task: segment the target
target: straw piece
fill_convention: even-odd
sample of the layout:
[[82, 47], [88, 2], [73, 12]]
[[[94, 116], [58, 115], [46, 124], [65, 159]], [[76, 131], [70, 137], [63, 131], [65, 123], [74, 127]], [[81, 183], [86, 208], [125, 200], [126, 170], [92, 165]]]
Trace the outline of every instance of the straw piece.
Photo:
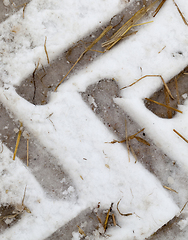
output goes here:
[[45, 37], [44, 49], [46, 54], [48, 65], [50, 63], [48, 54], [46, 46], [47, 37], [45, 35]]
[[169, 95], [173, 100], [174, 98], [171, 93], [169, 89], [162, 76], [160, 75], [146, 75], [142, 77], [137, 80], [131, 84], [120, 89], [121, 90], [125, 89], [125, 88], [133, 86], [135, 84], [144, 78], [149, 77], [160, 77], [164, 85], [164, 86], [166, 89]]
[[174, 0], [173, 1], [182, 19], [186, 26], [187, 25], [188, 27], [188, 24], [186, 20], [178, 6]]
[[162, 1], [159, 5], [155, 11], [155, 14], [154, 12], [153, 17], [155, 17], [158, 13], [159, 11], [162, 7], [166, 1], [167, 0], [162, 0]]
[[188, 143], [188, 140], [185, 138], [178, 132], [174, 129], [173, 130], [174, 132], [184, 140], [184, 141]]
[[100, 35], [100, 36], [93, 41], [85, 50], [79, 57], [77, 60], [70, 69], [67, 73], [59, 83], [56, 87], [54, 91], [55, 93], [57, 90], [57, 89], [64, 80], [69, 74], [76, 65], [89, 50], [99, 41], [102, 37], [106, 35], [106, 33], [112, 29], [112, 26], [110, 25], [108, 26], [104, 29], [104, 30]]
[[[166, 89], [164, 89], [165, 97], [166, 104], [169, 108], [170, 104], [170, 98], [168, 92], [167, 93]], [[172, 110], [168, 108], [167, 107], [167, 112], [168, 118], [172, 118]]]
[[78, 229], [80, 234], [86, 237], [86, 235], [84, 231], [77, 225]]
[[135, 135], [135, 139], [140, 142], [146, 145], [150, 146], [150, 142], [149, 144], [147, 141], [140, 137], [136, 136]]
[[[119, 41], [120, 41], [125, 34], [134, 26], [135, 26], [136, 22], [138, 22], [153, 6], [160, 0], [156, 0], [148, 6], [149, 7], [144, 6], [133, 15], [119, 30], [114, 33], [110, 39], [102, 44], [102, 47], [107, 47], [106, 49], [104, 50], [109, 50], [113, 46]], [[108, 47], [106, 46], [110, 46]]]
[[111, 206], [108, 211], [106, 217], [104, 225], [104, 231], [106, 231], [109, 217], [110, 212], [112, 211], [113, 204], [112, 202]]
[[22, 130], [22, 125], [23, 127], [22, 122], [20, 122], [20, 129], [18, 133], [16, 144], [14, 153], [13, 158], [14, 161], [16, 156], [16, 155], [18, 148], [21, 136]]
[[132, 213], [128, 213], [124, 214], [120, 212], [119, 208], [119, 204], [121, 200], [122, 199], [120, 199], [117, 204], [117, 209], [120, 215], [124, 216], [128, 216], [132, 215]]
[[188, 200], [184, 205], [180, 212], [181, 215], [182, 212], [185, 208], [188, 202]]
[[180, 113], [184, 113], [183, 112], [179, 110], [172, 107], [166, 105], [158, 102], [154, 100], [147, 98], [145, 98], [145, 100], [155, 103], [159, 105], [173, 110], [174, 111], [176, 111]]
[[178, 192], [171, 188], [166, 186], [162, 186], [166, 189], [172, 191], [178, 194]]

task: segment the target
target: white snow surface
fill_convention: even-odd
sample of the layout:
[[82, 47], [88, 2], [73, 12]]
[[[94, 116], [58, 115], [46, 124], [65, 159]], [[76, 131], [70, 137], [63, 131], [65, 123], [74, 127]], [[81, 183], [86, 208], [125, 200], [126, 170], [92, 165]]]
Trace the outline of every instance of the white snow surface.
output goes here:
[[[68, 48], [71, 44], [99, 26], [100, 22], [104, 23], [126, 6], [126, 1], [116, 0], [79, 1], [75, 0], [64, 1], [60, 0], [32, 0], [25, 10], [25, 18], [23, 19], [21, 10], [0, 24], [1, 81], [6, 84], [9, 88], [0, 87], [0, 100], [24, 125], [57, 159], [70, 175], [78, 195], [78, 200], [60, 201], [48, 199], [39, 184], [18, 158], [13, 162], [11, 153], [3, 144], [3, 151], [0, 155], [1, 170], [6, 172], [1, 179], [0, 197], [2, 203], [20, 203], [22, 199], [24, 188], [27, 183], [27, 192], [25, 202], [32, 214], [25, 213], [20, 222], [2, 234], [1, 239], [40, 240], [46, 238], [57, 229], [79, 214], [83, 210], [89, 207], [94, 208], [100, 200], [102, 207], [108, 209], [112, 202], [116, 203], [121, 199], [120, 207], [122, 212], [134, 212], [133, 216], [125, 217], [117, 214], [117, 220], [121, 228], [112, 228], [108, 230], [109, 239], [115, 240], [132, 239], [144, 239], [149, 236], [171, 219], [178, 213], [179, 209], [162, 186], [160, 182], [139, 163], [135, 164], [132, 155], [129, 163], [127, 151], [122, 145], [112, 145], [105, 143], [111, 141], [114, 137], [86, 105], [78, 92], [83, 91], [91, 84], [103, 78], [115, 78], [121, 87], [128, 85], [145, 74], [161, 74], [166, 82], [185, 67], [188, 62], [188, 28], [183, 22], [172, 0], [168, 0], [152, 23], [142, 26], [137, 34], [122, 42], [88, 66], [73, 76], [59, 87], [57, 92], [52, 94], [49, 104], [42, 106], [35, 106], [20, 97], [15, 91], [14, 85], [19, 84], [28, 74], [32, 73], [35, 67], [35, 63], [40, 57], [41, 63], [46, 64], [46, 58], [44, 50], [44, 40], [47, 35], [47, 46], [50, 59], [55, 58], [59, 52]], [[157, 117], [144, 107], [143, 100], [159, 88], [162, 84], [160, 79], [154, 78], [147, 78], [132, 87], [122, 91], [122, 98], [114, 100], [119, 104], [139, 123], [140, 127], [144, 127], [148, 135], [171, 159], [175, 159], [188, 168], [187, 160], [188, 152], [187, 144], [172, 131], [174, 128], [188, 137], [188, 129], [186, 121], [188, 114], [188, 100], [184, 105], [178, 107], [184, 114], [178, 114], [171, 120], [161, 119]], [[176, 0], [183, 13], [188, 20], [187, 0]], [[53, 125], [47, 118], [52, 112]], [[182, 51], [183, 55], [176, 55], [177, 51]], [[78, 235], [74, 232], [75, 239], [79, 239]], [[162, 52], [158, 53], [164, 46], [166, 46]]]

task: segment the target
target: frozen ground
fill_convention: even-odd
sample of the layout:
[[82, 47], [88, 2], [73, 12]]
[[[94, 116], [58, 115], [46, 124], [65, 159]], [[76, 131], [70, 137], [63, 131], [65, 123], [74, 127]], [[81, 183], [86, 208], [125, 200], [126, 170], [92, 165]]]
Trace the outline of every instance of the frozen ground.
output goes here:
[[[1, 239], [39, 239], [74, 239], [110, 239], [114, 240], [133, 239], [187, 239], [188, 211], [186, 205], [181, 214], [179, 213], [188, 199], [187, 182], [188, 163], [187, 165], [188, 144], [172, 130], [175, 129], [188, 139], [187, 115], [188, 111], [185, 87], [179, 86], [181, 96], [184, 100], [176, 107], [184, 113], [178, 113], [171, 119], [160, 118], [145, 107], [144, 99], [149, 97], [163, 86], [161, 79], [154, 77], [146, 78], [133, 86], [120, 91], [122, 87], [129, 85], [142, 76], [150, 74], [162, 75], [166, 83], [185, 68], [188, 62], [187, 46], [188, 29], [172, 0], [168, 0], [154, 19], [149, 12], [141, 22], [154, 21], [136, 28], [137, 33], [122, 41], [116, 46], [104, 54], [95, 53], [90, 56], [86, 54], [86, 59], [55, 92], [52, 91], [71, 66], [63, 52], [68, 51], [72, 62], [81, 54], [77, 48], [75, 56], [71, 54], [76, 42], [83, 38], [85, 42], [93, 41], [109, 22], [114, 15], [120, 14], [118, 20], [124, 14], [127, 19], [143, 5], [142, 1], [129, 1], [117, 0], [109, 1], [101, 0], [91, 1], [33, 0], [25, 6], [23, 15], [23, 7], [0, 24], [0, 64], [1, 86], [0, 90], [1, 112], [1, 142], [0, 165], [1, 186], [0, 190], [1, 208]], [[125, 140], [125, 120], [126, 118], [128, 137], [145, 128], [138, 136], [149, 142], [150, 146], [136, 140], [141, 138], [131, 139], [131, 146], [139, 160], [135, 163], [135, 157], [131, 154], [129, 159], [126, 144], [111, 144], [112, 139]], [[23, 123], [21, 142], [15, 161], [12, 160], [19, 128], [19, 121]], [[186, 19], [188, 19], [187, 0], [176, 0], [178, 5]], [[2, 12], [12, 15], [12, 1], [3, 1], [4, 5], [0, 5]], [[113, 202], [113, 205], [107, 230], [105, 234], [100, 221], [104, 223], [107, 212]], [[45, 37], [47, 37], [46, 45], [50, 61], [48, 65], [44, 47]], [[29, 139], [29, 166], [26, 165], [27, 153], [27, 139]], [[116, 217], [117, 226], [112, 225], [112, 214]], [[120, 212], [133, 214], [128, 216], [121, 215], [117, 208], [118, 201]], [[23, 203], [21, 212], [17, 215], [20, 203]], [[25, 186], [26, 192], [24, 202], [22, 202]], [[1, 21], [8, 17], [2, 14]], [[35, 71], [38, 62], [40, 70]], [[79, 227], [85, 231], [81, 235]], [[185, 71], [182, 76], [187, 80]], [[172, 191], [165, 189], [164, 186], [169, 187]]]

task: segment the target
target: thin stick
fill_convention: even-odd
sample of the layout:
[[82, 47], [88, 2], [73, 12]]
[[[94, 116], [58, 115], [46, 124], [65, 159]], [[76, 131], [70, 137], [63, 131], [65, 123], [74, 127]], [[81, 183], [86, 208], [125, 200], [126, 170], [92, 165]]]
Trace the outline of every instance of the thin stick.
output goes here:
[[121, 90], [125, 89], [125, 88], [133, 86], [135, 84], [141, 80], [147, 77], [160, 77], [164, 85], [164, 86], [166, 89], [169, 95], [173, 100], [174, 98], [171, 93], [166, 83], [161, 75], [146, 75], [142, 77], [137, 80], [131, 84], [120, 89]]
[[154, 15], [152, 16], [155, 17], [164, 4], [166, 1], [167, 0], [162, 0], [162, 1], [159, 5], [155, 11]]
[[145, 98], [146, 100], [157, 104], [164, 107], [171, 109], [174, 111], [176, 111], [180, 113], [184, 113], [183, 112], [179, 110], [172, 107], [166, 105], [158, 102], [154, 100], [147, 98]]
[[117, 209], [120, 215], [124, 216], [128, 216], [132, 215], [132, 213], [128, 213], [124, 214], [120, 212], [119, 208], [119, 204], [121, 200], [122, 199], [120, 199], [117, 204]]
[[44, 49], [46, 54], [48, 65], [50, 63], [48, 54], [46, 46], [47, 37], [45, 35], [45, 37]]
[[171, 188], [166, 186], [162, 186], [166, 189], [172, 191], [178, 194], [178, 192]]
[[173, 130], [174, 132], [184, 140], [184, 141], [188, 143], [188, 140], [185, 138], [178, 132], [174, 129]]
[[22, 130], [22, 122], [20, 122], [20, 128], [17, 138], [15, 149], [13, 157], [13, 160], [15, 160], [16, 155], [18, 148], [21, 136]]
[[173, 1], [182, 19], [186, 26], [187, 25], [188, 27], [188, 24], [186, 20], [178, 6], [174, 0]]
[[104, 29], [104, 30], [100, 35], [100, 36], [93, 41], [85, 50], [79, 57], [77, 60], [70, 69], [67, 73], [59, 83], [55, 89], [54, 91], [55, 93], [57, 89], [64, 80], [69, 74], [76, 65], [89, 50], [99, 41], [102, 37], [106, 35], [106, 33], [112, 29], [112, 26], [110, 25], [108, 26]]

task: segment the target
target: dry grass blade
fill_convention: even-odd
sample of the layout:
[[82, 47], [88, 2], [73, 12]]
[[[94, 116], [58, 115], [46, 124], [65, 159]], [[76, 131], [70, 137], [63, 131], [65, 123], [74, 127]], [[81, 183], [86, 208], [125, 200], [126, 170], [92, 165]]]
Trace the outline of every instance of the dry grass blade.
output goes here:
[[15, 160], [16, 155], [18, 148], [21, 136], [22, 130], [22, 126], [23, 126], [21, 122], [20, 123], [20, 129], [18, 133], [16, 144], [15, 149], [13, 156], [13, 160]]
[[164, 4], [166, 1], [167, 0], [162, 0], [162, 1], [159, 5], [155, 11], [155, 14], [154, 12], [153, 17], [155, 17]]
[[[170, 104], [170, 98], [168, 92], [167, 93], [166, 89], [164, 89], [165, 99], [166, 104], [169, 108]], [[167, 107], [167, 112], [168, 118], [172, 118], [172, 110], [168, 108]]]
[[115, 216], [116, 215], [112, 214], [112, 218], [114, 226], [118, 225], [116, 223]]
[[147, 77], [160, 77], [164, 85], [164, 86], [168, 93], [171, 98], [174, 99], [174, 98], [171, 93], [169, 89], [162, 76], [160, 75], [146, 75], [142, 77], [137, 80], [131, 84], [127, 86], [120, 89], [121, 90], [125, 89], [125, 88], [133, 86], [135, 84], [141, 80]]
[[162, 186], [166, 189], [172, 191], [178, 194], [178, 192], [171, 188], [166, 186]]
[[188, 27], [188, 24], [186, 20], [178, 6], [174, 0], [173, 1], [182, 19], [186, 26], [187, 25]]
[[48, 54], [46, 45], [47, 37], [45, 35], [45, 37], [44, 49], [46, 54], [48, 65], [50, 63]]
[[183, 112], [179, 110], [172, 107], [166, 105], [158, 102], [154, 100], [147, 98], [145, 98], [145, 100], [155, 103], [159, 105], [173, 110], [174, 111], [181, 113], [183, 113]]
[[174, 129], [173, 130], [174, 132], [184, 140], [184, 141], [188, 143], [188, 140], [185, 138], [178, 132]]
[[149, 144], [147, 141], [140, 137], [136, 136], [135, 135], [135, 139], [140, 142], [146, 145], [150, 146], [150, 142]]
[[84, 231], [77, 225], [79, 233], [84, 236], [86, 237], [86, 235]]
[[110, 212], [112, 211], [113, 204], [112, 202], [111, 206], [108, 211], [106, 217], [104, 224], [104, 231], [106, 231], [109, 217]]
[[188, 200], [184, 205], [180, 212], [181, 215], [182, 212], [185, 208], [188, 202]]
[[121, 200], [122, 199], [120, 199], [117, 204], [117, 209], [120, 215], [124, 216], [128, 216], [132, 215], [132, 213], [128, 213], [124, 214], [120, 212], [119, 208], [119, 204]]
[[118, 31], [114, 33], [112, 37], [107, 41], [102, 44], [102, 47], [108, 47], [104, 50], [106, 51], [110, 49], [113, 46], [119, 41], [120, 41], [125, 34], [134, 26], [149, 10], [160, 0], [156, 0], [148, 6], [149, 7], [144, 6], [134, 14], [134, 16], [129, 19]]
[[91, 49], [101, 38], [107, 34], [107, 32], [111, 30], [112, 28], [112, 26], [110, 25], [108, 26], [104, 29], [104, 30], [100, 35], [100, 36], [93, 41], [85, 50], [79, 57], [77, 60], [70, 69], [67, 73], [59, 83], [55, 89], [54, 91], [57, 91], [57, 89], [64, 80], [66, 78], [76, 65], [89, 50], [91, 50]]
[[141, 132], [145, 130], [145, 128], [142, 129], [136, 133], [128, 137], [129, 139], [130, 140], [134, 138], [135, 138], [135, 136], [139, 134]]

